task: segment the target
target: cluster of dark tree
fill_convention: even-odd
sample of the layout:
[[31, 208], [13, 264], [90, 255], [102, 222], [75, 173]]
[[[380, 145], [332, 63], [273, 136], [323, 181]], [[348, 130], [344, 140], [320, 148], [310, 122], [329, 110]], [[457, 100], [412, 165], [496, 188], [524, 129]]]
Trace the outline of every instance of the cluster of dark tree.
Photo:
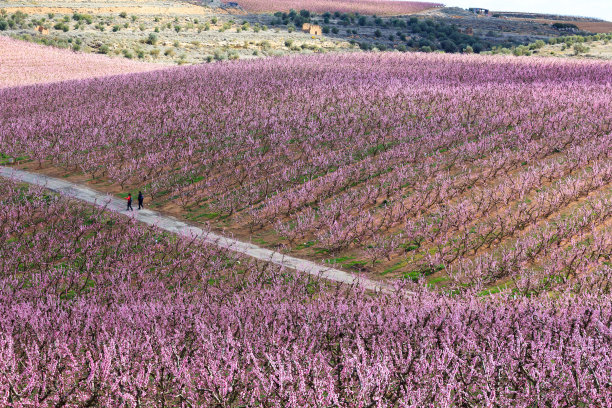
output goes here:
[[579, 27], [574, 24], [570, 23], [565, 23], [557, 22], [552, 24], [553, 27], [560, 30], [579, 30]]
[[286, 25], [293, 24], [299, 27], [304, 23], [311, 21], [311, 17], [315, 15], [307, 10], [302, 10], [298, 13], [296, 10], [292, 10], [288, 13], [284, 12], [276, 12], [274, 15], [275, 19], [270, 23], [273, 25]]
[[0, 31], [7, 30], [9, 28], [13, 29], [14, 28], [23, 28], [26, 23], [27, 14], [18, 11], [14, 13], [9, 16], [3, 8], [0, 12]]
[[396, 19], [392, 19], [388, 22], [397, 26], [402, 27], [404, 22], [406, 25], [406, 30], [415, 35], [411, 35], [412, 38], [407, 40], [407, 47], [422, 49], [428, 47], [432, 50], [440, 49], [446, 52], [462, 52], [467, 49], [477, 53], [491, 49], [491, 43], [481, 40], [479, 37], [462, 33], [457, 26], [447, 24], [443, 22], [436, 22], [430, 19], [420, 20], [415, 17], [411, 17], [406, 21]]
[[311, 22], [322, 24], [323, 33], [352, 37], [352, 42], [367, 50], [374, 48], [385, 50], [389, 48], [393, 48], [403, 51], [412, 50], [431, 51], [442, 50], [449, 53], [462, 52], [471, 52], [478, 53], [492, 49], [493, 44], [486, 40], [462, 32], [456, 25], [430, 19], [420, 19], [416, 17], [392, 17], [394, 18], [361, 15], [357, 13], [328, 12], [318, 15], [307, 10], [292, 10], [288, 13], [284, 12], [276, 12], [270, 24], [279, 26], [283, 25], [288, 26], [290, 30], [301, 27], [303, 23]]
[[548, 39], [548, 44], [560, 44], [564, 43], [567, 47], [571, 47], [573, 45], [577, 43], [589, 43], [595, 41], [602, 41], [607, 45], [612, 39], [612, 33], [597, 33], [599, 34], [585, 35], [578, 35], [562, 36]]
[[57, 36], [40, 36], [28, 34], [14, 35], [13, 37], [24, 41], [36, 43], [48, 46], [52, 46], [58, 48], [71, 49], [75, 51], [79, 51], [83, 42], [81, 39], [77, 38], [76, 39], [70, 38], [65, 39]]

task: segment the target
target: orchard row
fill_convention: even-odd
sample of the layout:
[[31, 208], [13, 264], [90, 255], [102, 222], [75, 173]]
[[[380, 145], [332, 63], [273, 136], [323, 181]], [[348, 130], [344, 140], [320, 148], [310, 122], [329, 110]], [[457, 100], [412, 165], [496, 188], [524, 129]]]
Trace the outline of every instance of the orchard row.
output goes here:
[[[448, 273], [478, 262], [482, 255], [493, 257], [479, 271], [480, 278], [492, 284], [520, 275], [496, 266], [517, 240], [530, 240], [555, 219], [573, 220], [593, 206], [603, 205], [603, 213], [578, 229], [568, 229], [555, 246], [568, 251], [576, 238], [592, 242], [601, 231], [608, 234], [612, 169], [612, 103], [610, 63], [492, 57], [418, 54], [355, 54], [274, 59], [169, 69], [161, 71], [0, 91], [0, 151], [5, 154], [30, 158], [41, 166], [49, 164], [109, 181], [125, 189], [140, 188], [155, 202], [172, 202], [186, 213], [213, 220], [213, 224], [252, 234], [275, 234], [275, 242], [296, 251], [307, 243], [325, 256], [357, 258], [364, 270], [401, 265], [400, 271], [414, 278], [444, 269]], [[539, 251], [512, 271], [552, 266], [551, 251]], [[612, 247], [605, 239], [591, 257], [597, 267], [609, 260]], [[585, 227], [597, 235], [583, 236]]]
[[[597, 273], [585, 271], [579, 279], [591, 288], [577, 297], [568, 292], [553, 300], [547, 296], [529, 298], [479, 297], [463, 292], [465, 287], [458, 285], [453, 298], [414, 287], [410, 296], [400, 286], [395, 294], [374, 296], [349, 288], [332, 288], [319, 281], [293, 275], [268, 264], [254, 262], [211, 247], [186, 241], [100, 208], [78, 204], [40, 189], [23, 187], [5, 181], [0, 183], [0, 403], [5, 406], [328, 406], [350, 407], [483, 406], [516, 407], [549, 406], [607, 406], [612, 404], [612, 375], [609, 286], [593, 284], [612, 272], [607, 265]], [[566, 227], [579, 228], [602, 214], [596, 204], [580, 225]]]

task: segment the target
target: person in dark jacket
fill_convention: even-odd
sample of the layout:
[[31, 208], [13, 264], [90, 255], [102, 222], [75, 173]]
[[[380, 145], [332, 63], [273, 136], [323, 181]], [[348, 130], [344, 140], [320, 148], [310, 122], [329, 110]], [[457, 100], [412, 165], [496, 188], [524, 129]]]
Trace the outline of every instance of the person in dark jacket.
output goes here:
[[128, 210], [133, 211], [132, 204], [132, 200], [131, 193], [129, 193], [127, 199], [127, 207], [126, 211]]
[[144, 197], [141, 191], [139, 191], [138, 200], [138, 208], [139, 210], [144, 208], [143, 204], [144, 198]]

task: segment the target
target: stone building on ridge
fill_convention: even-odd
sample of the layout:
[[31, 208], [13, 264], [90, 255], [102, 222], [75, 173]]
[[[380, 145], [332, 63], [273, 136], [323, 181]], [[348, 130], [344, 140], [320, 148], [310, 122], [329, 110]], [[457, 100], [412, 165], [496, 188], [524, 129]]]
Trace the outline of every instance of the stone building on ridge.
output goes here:
[[49, 29], [44, 27], [40, 25], [35, 28], [35, 30], [36, 32], [41, 35], [48, 35], [49, 33]]
[[321, 26], [308, 23], [304, 23], [302, 27], [302, 31], [308, 33], [312, 35], [322, 35], [322, 30]]

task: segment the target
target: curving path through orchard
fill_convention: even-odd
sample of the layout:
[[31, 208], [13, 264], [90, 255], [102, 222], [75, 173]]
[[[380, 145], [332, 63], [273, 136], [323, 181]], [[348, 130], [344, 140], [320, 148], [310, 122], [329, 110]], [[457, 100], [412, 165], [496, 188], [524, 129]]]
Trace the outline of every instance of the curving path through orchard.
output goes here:
[[127, 201], [94, 190], [84, 186], [59, 179], [12, 168], [0, 166], [0, 176], [17, 181], [39, 186], [88, 203], [105, 207], [109, 210], [129, 216], [133, 216], [136, 220], [182, 236], [191, 237], [197, 236], [201, 241], [258, 259], [270, 262], [300, 272], [322, 277], [327, 280], [350, 284], [358, 284], [369, 290], [382, 291], [391, 291], [390, 286], [364, 278], [339, 270], [322, 266], [314, 262], [289, 256], [245, 242], [219, 235], [188, 224], [173, 217], [165, 216], [155, 211], [147, 209], [143, 210], [125, 211]]

